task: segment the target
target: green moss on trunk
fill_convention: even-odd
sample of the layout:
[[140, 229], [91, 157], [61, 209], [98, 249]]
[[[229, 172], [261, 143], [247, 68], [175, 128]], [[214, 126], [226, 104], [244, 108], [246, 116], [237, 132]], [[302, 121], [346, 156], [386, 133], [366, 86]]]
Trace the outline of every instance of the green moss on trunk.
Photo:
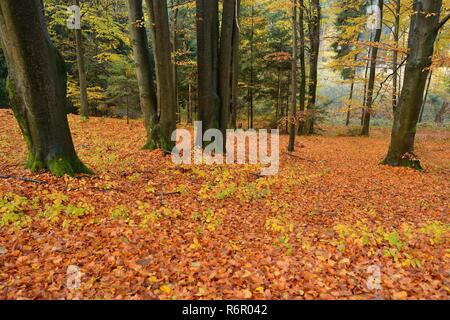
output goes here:
[[381, 163], [382, 165], [386, 165], [396, 167], [405, 167], [421, 171], [424, 169], [421, 165], [420, 160], [415, 157], [407, 156], [402, 156], [397, 159], [397, 157], [392, 157], [388, 155]]
[[58, 177], [61, 177], [65, 175], [74, 176], [77, 174], [92, 174], [93, 172], [82, 163], [76, 155], [74, 158], [69, 159], [66, 157], [60, 157], [56, 156], [49, 160], [47, 166], [51, 173]]

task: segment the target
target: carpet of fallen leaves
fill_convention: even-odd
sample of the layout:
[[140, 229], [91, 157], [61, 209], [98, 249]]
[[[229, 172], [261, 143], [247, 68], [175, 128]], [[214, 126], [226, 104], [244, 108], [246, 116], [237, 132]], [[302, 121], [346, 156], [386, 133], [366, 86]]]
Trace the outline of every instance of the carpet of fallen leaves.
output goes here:
[[[0, 175], [30, 178], [48, 183], [43, 185], [14, 178], [0, 180], [0, 298], [7, 299], [415, 299], [449, 299], [450, 224], [448, 207], [450, 186], [450, 132], [443, 129], [419, 129], [417, 141], [417, 153], [426, 169], [422, 172], [378, 165], [388, 147], [388, 130], [376, 129], [371, 138], [345, 136], [328, 127], [325, 135], [299, 138], [295, 155], [282, 154], [279, 176], [261, 178], [254, 174], [259, 168], [250, 165], [198, 166], [176, 166], [158, 151], [150, 152], [141, 150], [145, 130], [138, 120], [127, 125], [123, 120], [95, 118], [83, 122], [78, 117], [70, 116], [73, 137], [80, 157], [97, 173], [93, 176], [55, 178], [46, 173], [32, 174], [22, 167], [27, 153], [19, 131], [10, 111], [0, 110]], [[74, 290], [68, 288], [67, 269], [72, 264], [81, 269], [81, 287]], [[282, 137], [282, 150], [286, 149], [287, 137]]]

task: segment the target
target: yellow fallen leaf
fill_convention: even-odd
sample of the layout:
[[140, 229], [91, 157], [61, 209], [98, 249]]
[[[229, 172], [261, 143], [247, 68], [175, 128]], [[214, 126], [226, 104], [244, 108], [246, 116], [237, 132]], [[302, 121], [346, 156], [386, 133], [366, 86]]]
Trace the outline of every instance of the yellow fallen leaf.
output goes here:
[[162, 285], [160, 288], [160, 289], [163, 293], [168, 294], [171, 292], [171, 288], [167, 285]]
[[263, 294], [265, 289], [264, 288], [263, 286], [259, 286], [261, 287], [257, 287], [255, 291], [261, 294]]
[[393, 295], [393, 299], [398, 300], [406, 299], [408, 295], [406, 291], [403, 291], [399, 292], [395, 292]]

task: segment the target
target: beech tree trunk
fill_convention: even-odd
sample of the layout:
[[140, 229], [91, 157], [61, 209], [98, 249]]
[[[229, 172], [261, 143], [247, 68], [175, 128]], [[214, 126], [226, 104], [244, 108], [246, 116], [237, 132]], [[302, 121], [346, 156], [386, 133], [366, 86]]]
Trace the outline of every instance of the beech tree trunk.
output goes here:
[[440, 25], [439, 18], [442, 5], [442, 0], [415, 0], [413, 10], [414, 14], [411, 19], [409, 39], [408, 47], [410, 52], [406, 64], [403, 87], [398, 106], [395, 114], [390, 146], [384, 164], [395, 166], [403, 166], [421, 169], [421, 165], [419, 160], [414, 154], [414, 147], [417, 124], [421, 107], [424, 97], [424, 92], [434, 52], [434, 47]]
[[305, 42], [304, 19], [304, 0], [299, 0], [299, 28], [300, 46], [299, 50], [300, 70], [300, 78], [301, 76], [300, 83], [299, 91], [300, 97], [300, 104], [299, 108], [300, 108], [301, 117], [299, 121], [298, 134], [303, 134], [304, 130], [305, 123], [304, 116], [306, 104], [306, 72], [305, 49]]
[[159, 130], [160, 146], [165, 154], [171, 151], [175, 143], [171, 139], [172, 134], [176, 127], [176, 113], [177, 109], [175, 88], [173, 70], [174, 72], [171, 54], [170, 32], [169, 23], [167, 1], [153, 0], [146, 0], [150, 13], [152, 29], [153, 48], [156, 66], [157, 93], [158, 107], [160, 113], [159, 118]]
[[[398, 65], [398, 51], [394, 49], [393, 56], [393, 68], [394, 72], [393, 79], [392, 104], [393, 113], [395, 112], [398, 102], [398, 69], [397, 71]], [[397, 49], [399, 44], [400, 26], [401, 3], [401, 0], [395, 0], [395, 9], [394, 38], [394, 42]]]
[[214, 129], [219, 129], [220, 113], [220, 99], [218, 93], [218, 40], [219, 29], [218, 6], [218, 0], [196, 0], [197, 20], [198, 67], [198, 105], [199, 119], [203, 124], [203, 130]]
[[[85, 66], [84, 55], [83, 38], [81, 29], [75, 29], [76, 46], [76, 50], [77, 64], [79, 76], [80, 96], [80, 115], [85, 118], [89, 118], [89, 108], [87, 90], [86, 70]], [[74, 5], [80, 6], [80, 0], [74, 0]]]
[[449, 102], [447, 101], [443, 101], [442, 105], [440, 109], [436, 115], [435, 119], [435, 123], [442, 125], [444, 123], [446, 112], [447, 114], [447, 109], [449, 105]]
[[55, 176], [62, 176], [66, 174], [73, 176], [78, 173], [90, 173], [89, 169], [80, 161], [75, 151], [66, 114], [66, 88], [67, 80], [64, 60], [51, 41], [47, 29], [44, 19], [41, 2], [37, 0], [1, 0], [0, 5], [0, 36], [9, 71], [8, 89], [12, 108], [26, 142], [29, 151], [27, 167], [33, 171], [50, 170]]
[[[248, 91], [248, 128], [250, 129], [254, 127], [254, 47], [255, 25], [255, 1], [251, 1], [251, 11], [250, 15], [251, 19], [251, 26], [249, 43], [250, 47], [250, 73]], [[288, 111], [288, 108], [285, 110]]]
[[174, 86], [175, 91], [177, 116], [177, 123], [181, 123], [181, 108], [179, 96], [178, 83], [178, 70], [177, 61], [178, 39], [178, 21], [179, 11], [178, 4], [175, 0], [170, 3], [176, 8], [173, 8], [172, 17], [172, 48], [173, 64]]
[[372, 111], [373, 103], [373, 99], [376, 76], [376, 70], [378, 53], [379, 49], [376, 45], [380, 42], [382, 33], [383, 10], [384, 4], [384, 0], [378, 0], [378, 6], [380, 10], [380, 17], [381, 21], [377, 27], [375, 33], [373, 42], [375, 43], [371, 51], [370, 62], [370, 68], [369, 79], [367, 89], [367, 96], [365, 109], [363, 119], [363, 125], [361, 135], [369, 136], [370, 130], [370, 123]]
[[[366, 108], [367, 102], [367, 97], [368, 77], [370, 64], [370, 60], [372, 49], [370, 45], [367, 51], [367, 59], [365, 68], [364, 79], [363, 99], [363, 106], [361, 112], [361, 126], [363, 125], [364, 121], [364, 116]], [[373, 34], [372, 30], [369, 35], [369, 41], [372, 42]]]
[[240, 1], [236, 0], [229, 0], [223, 2], [221, 30], [219, 40], [219, 11], [218, 0], [197, 0], [197, 29], [198, 63], [198, 94], [200, 119], [203, 123], [203, 130], [214, 129], [220, 129], [224, 134], [230, 125], [232, 112], [232, 104], [237, 102], [237, 83], [239, 40], [237, 27], [237, 23]]
[[144, 123], [147, 134], [147, 140], [144, 149], [153, 150], [160, 147], [160, 143], [157, 130], [158, 123], [157, 100], [156, 91], [154, 83], [154, 67], [151, 54], [149, 48], [142, 5], [142, 0], [128, 0], [128, 7], [131, 37], [136, 68], [140, 99], [140, 104], [144, 119]]
[[345, 125], [348, 126], [350, 125], [351, 114], [351, 110], [353, 97], [355, 81], [355, 77], [353, 77], [351, 81], [352, 81], [351, 84], [349, 97], [349, 101], [347, 109], [348, 109], [347, 112], [346, 121]]
[[233, 38], [235, 22], [236, 0], [228, 0], [223, 2], [223, 6], [222, 21], [220, 42], [219, 61], [220, 61], [219, 68], [219, 86], [220, 108], [220, 129], [226, 138], [226, 131], [229, 126], [231, 113], [230, 107], [231, 107], [232, 80], [233, 54]]
[[233, 29], [233, 40], [232, 45], [233, 49], [232, 60], [232, 82], [231, 105], [231, 121], [230, 126], [233, 128], [237, 128], [238, 99], [239, 95], [239, 76], [240, 54], [240, 32], [239, 28], [240, 10], [240, 6], [241, 0], [235, 0], [235, 13]]
[[307, 134], [314, 134], [314, 124], [315, 120], [313, 114], [316, 108], [317, 92], [318, 70], [318, 62], [320, 46], [320, 35], [321, 13], [320, 0], [311, 0], [311, 15], [309, 21], [310, 50], [310, 62], [308, 92], [309, 96], [308, 105], [308, 110], [310, 114], [307, 121], [305, 129]]
[[298, 46], [297, 23], [297, 0], [292, 0], [292, 23], [293, 33], [292, 37], [293, 41], [292, 48], [292, 75], [291, 82], [292, 80], [291, 89], [291, 108], [289, 120], [290, 130], [289, 134], [289, 138], [288, 151], [293, 152], [295, 148], [296, 126], [296, 120], [295, 120], [297, 109], [297, 70], [298, 66], [297, 55]]

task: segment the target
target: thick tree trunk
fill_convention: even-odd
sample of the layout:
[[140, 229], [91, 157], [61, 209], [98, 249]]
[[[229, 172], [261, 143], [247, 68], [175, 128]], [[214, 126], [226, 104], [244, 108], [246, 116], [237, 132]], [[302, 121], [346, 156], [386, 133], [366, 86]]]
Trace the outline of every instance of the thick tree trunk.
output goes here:
[[314, 125], [315, 121], [314, 112], [316, 108], [317, 92], [318, 70], [318, 62], [320, 46], [320, 36], [321, 14], [320, 0], [311, 0], [311, 15], [309, 23], [310, 47], [310, 63], [308, 91], [309, 96], [308, 105], [308, 111], [310, 114], [307, 121], [305, 128], [307, 134], [314, 134]]
[[304, 0], [299, 0], [299, 26], [300, 46], [299, 50], [300, 70], [300, 86], [299, 91], [300, 97], [300, 109], [301, 117], [299, 120], [298, 134], [303, 134], [304, 130], [305, 123], [304, 116], [306, 105], [306, 71], [305, 48], [305, 42], [304, 19]]
[[78, 173], [90, 173], [76, 155], [66, 115], [66, 87], [67, 83], [65, 65], [62, 57], [51, 42], [44, 19], [40, 1], [34, 0], [1, 0], [0, 5], [0, 37], [9, 70], [9, 80], [8, 87], [13, 111], [27, 144], [29, 153], [27, 165], [32, 171], [49, 170], [56, 176], [62, 176], [66, 174], [73, 176]]
[[144, 117], [144, 122], [147, 134], [147, 140], [144, 149], [153, 150], [160, 147], [157, 128], [158, 124], [157, 99], [154, 81], [154, 66], [149, 48], [142, 5], [142, 0], [128, 0], [128, 7], [130, 27], [130, 31], [133, 48], [138, 84], [139, 88], [140, 102], [141, 109]]
[[[376, 76], [376, 69], [378, 53], [379, 49], [377, 46], [381, 39], [382, 31], [382, 23], [378, 24], [373, 40], [375, 44], [371, 50], [370, 63], [370, 67], [369, 80], [367, 90], [367, 96], [365, 110], [363, 120], [363, 125], [361, 135], [369, 136], [370, 128], [370, 123], [374, 99], [373, 99]], [[378, 2], [378, 6], [380, 10], [380, 18], [383, 22], [383, 11], [384, 1], [380, 0]]]
[[171, 55], [170, 33], [167, 2], [158, 0], [146, 0], [150, 13], [152, 29], [153, 47], [156, 66], [157, 91], [158, 107], [160, 112], [159, 121], [159, 131], [160, 145], [164, 153], [171, 152], [174, 143], [171, 139], [173, 131], [176, 129], [176, 97], [174, 84], [173, 67]]
[[404, 166], [421, 169], [420, 162], [414, 154], [414, 146], [417, 124], [421, 107], [424, 97], [424, 91], [432, 60], [436, 38], [438, 33], [439, 17], [442, 5], [442, 0], [415, 0], [411, 22], [408, 47], [410, 52], [406, 65], [403, 88], [397, 109], [395, 114], [390, 147], [383, 164], [394, 166]]
[[290, 126], [290, 131], [288, 149], [289, 152], [293, 152], [295, 148], [296, 127], [296, 123], [297, 101], [297, 71], [298, 65], [297, 54], [298, 46], [297, 23], [297, 0], [292, 0], [292, 23], [293, 33], [292, 37], [293, 41], [292, 48], [292, 75], [291, 82], [292, 80], [291, 89], [291, 108], [289, 120]]
[[[83, 38], [81, 29], [75, 29], [76, 46], [76, 50], [77, 64], [79, 76], [80, 96], [80, 115], [85, 118], [89, 118], [89, 108], [87, 90], [86, 70], [85, 65], [84, 57]], [[80, 8], [80, 0], [75, 0], [72, 2]]]
[[197, 18], [197, 35], [198, 57], [198, 98], [199, 118], [203, 124], [203, 131], [210, 129], [218, 129], [220, 118], [220, 99], [218, 93], [218, 39], [219, 29], [218, 6], [218, 0], [196, 0]]

